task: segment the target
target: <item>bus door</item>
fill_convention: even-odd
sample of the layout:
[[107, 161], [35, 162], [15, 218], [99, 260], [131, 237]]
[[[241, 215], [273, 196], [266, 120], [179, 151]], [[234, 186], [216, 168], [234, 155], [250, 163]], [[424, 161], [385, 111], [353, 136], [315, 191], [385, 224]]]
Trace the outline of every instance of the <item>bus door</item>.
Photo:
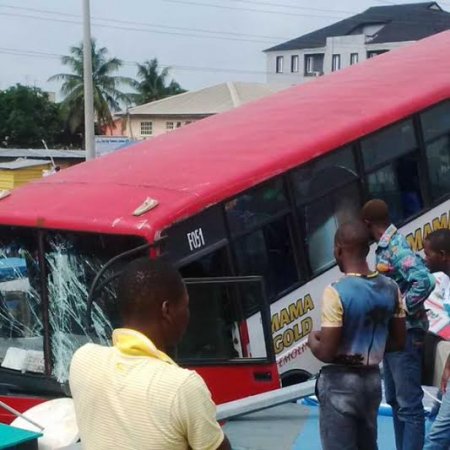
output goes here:
[[174, 357], [183, 366], [194, 369], [204, 378], [212, 393], [215, 403], [222, 403], [275, 389], [280, 387], [279, 377], [275, 359], [270, 323], [270, 312], [266, 297], [262, 278], [255, 276], [239, 277], [187, 278], [185, 282], [189, 293], [191, 317], [187, 331], [182, 341], [175, 350]]

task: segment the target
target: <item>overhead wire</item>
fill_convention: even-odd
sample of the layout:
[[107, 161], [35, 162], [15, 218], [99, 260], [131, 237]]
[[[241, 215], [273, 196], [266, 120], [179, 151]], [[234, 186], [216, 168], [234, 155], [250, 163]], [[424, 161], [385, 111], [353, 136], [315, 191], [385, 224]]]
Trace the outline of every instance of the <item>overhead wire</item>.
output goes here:
[[[160, 64], [160, 66], [183, 71], [198, 71], [221, 72], [236, 73], [257, 74], [266, 75], [273, 72], [252, 70], [210, 67], [204, 67], [184, 65], [166, 65]], [[31, 50], [0, 48], [0, 53], [16, 56], [27, 56], [49, 58], [61, 58], [63, 55], [42, 52]], [[75, 14], [38, 9], [21, 7], [0, 3], [0, 8], [5, 8], [19, 10], [25, 10], [59, 16], [81, 19], [81, 16]], [[56, 17], [44, 17], [14, 13], [0, 13], [0, 15], [18, 17], [23, 17], [36, 20], [53, 21], [80, 25], [83, 22], [77, 20], [63, 19]], [[119, 26], [95, 23], [94, 26], [127, 30], [132, 31], [160, 33], [186, 37], [186, 33], [169, 32], [163, 31]], [[96, 17], [95, 21], [107, 21], [119, 23], [140, 24], [143, 26], [158, 26], [141, 22], [126, 21], [115, 19], [109, 19]], [[189, 1], [187, 0], [164, 0], [170, 2], [205, 5], [208, 6], [221, 6], [217, 5]], [[209, 30], [194, 29], [179, 27], [173, 27], [165, 26], [166, 28], [190, 30], [201, 33], [215, 33], [215, 31]], [[235, 0], [233, 1], [248, 3], [269, 4], [265, 1], [255, 0]], [[324, 42], [310, 42], [310, 46], [323, 46]], [[208, 36], [230, 40], [243, 40], [230, 37]], [[277, 39], [274, 37], [247, 34], [246, 36], [270, 38]], [[123, 61], [125, 65], [131, 65], [135, 66], [138, 63], [130, 61]], [[284, 72], [276, 75], [294, 76], [289, 72]], [[269, 42], [265, 41], [247, 40], [251, 42], [260, 42], [269, 45]], [[196, 35], [192, 37], [203, 38], [206, 36]], [[340, 46], [354, 47], [351, 45], [343, 44]], [[387, 0], [376, 0], [375, 1], [382, 2]], [[244, 35], [239, 33], [235, 33], [235, 35]], [[227, 32], [217, 32], [223, 33], [232, 34]], [[284, 4], [283, 6], [289, 6]]]
[[[108, 24], [103, 24], [95, 22], [93, 25], [94, 27], [118, 29], [125, 31], [130, 31], [152, 33], [184, 37], [188, 36], [203, 39], [206, 37], [231, 41], [255, 43], [264, 44], [270, 48], [278, 45], [277, 43], [273, 42], [275, 38], [270, 40], [250, 39], [244, 39], [228, 36], [208, 36], [197, 34], [189, 34], [182, 32], [173, 32], [140, 28], [130, 27]], [[0, 16], [25, 18], [42, 21], [48, 21], [81, 25], [83, 22], [77, 20], [65, 19], [57, 17], [45, 17], [15, 13], [0, 12]], [[309, 44], [311, 48], [324, 46], [324, 41], [316, 41], [316, 42], [309, 40]], [[341, 43], [340, 47], [353, 47], [353, 45]], [[296, 38], [283, 38], [283, 41], [288, 41], [298, 39]], [[164, 0], [167, 1], [185, 1], [183, 0]], [[403, 21], [405, 23], [416, 23], [409, 21], [409, 22]], [[354, 23], [359, 23], [356, 19]], [[4, 5], [0, 5], [1, 8]], [[350, 18], [345, 20], [351, 20]]]
[[[286, 39], [286, 37], [262, 35], [225, 31], [211, 30], [199, 28], [194, 28], [175, 26], [171, 26], [146, 22], [142, 22], [109, 18], [105, 17], [92, 16], [91, 19], [96, 21], [109, 22], [130, 25], [138, 25], [138, 26], [158, 28], [173, 30], [178, 30], [203, 33], [220, 34], [235, 36], [240, 36], [271, 39]], [[0, 8], [34, 12], [56, 16], [62, 16], [74, 18], [81, 20], [81, 15], [63, 12], [61, 11], [53, 11], [49, 10], [25, 7], [21, 7], [4, 3], [0, 3]]]
[[319, 12], [327, 12], [327, 13], [331, 12], [335, 13], [352, 14], [357, 14], [359, 11], [343, 10], [334, 10], [319, 8], [315, 8], [290, 4], [273, 3], [271, 2], [255, 0], [230, 0], [236, 3], [245, 3], [258, 5], [269, 6], [279, 8], [286, 8], [298, 10], [307, 10]]
[[252, 8], [245, 8], [220, 4], [215, 4], [196, 1], [190, 0], [164, 0], [165, 2], [199, 6], [204, 6], [228, 10], [235, 10], [262, 13], [277, 14], [292, 17], [314, 17], [340, 19], [344, 18], [342, 16], [330, 15], [306, 14], [302, 14], [289, 12], [269, 10], [258, 9]]
[[[175, 65], [159, 64], [159, 67], [163, 68], [167, 68], [180, 71], [210, 72], [216, 72], [239, 73], [244, 74], [267, 75], [268, 72], [255, 70], [224, 68], [205, 66]], [[16, 56], [22, 56], [53, 59], [61, 59], [64, 55], [43, 52], [31, 50], [0, 47], [0, 54], [6, 54]], [[132, 61], [122, 60], [123, 65], [128, 66], [135, 66], [139, 63]], [[287, 73], [281, 75], [289, 75]]]
[[[96, 23], [92, 23], [93, 26], [102, 28], [117, 29], [125, 31], [130, 31], [150, 33], [184, 37], [188, 36], [203, 39], [206, 37], [209, 39], [219, 39], [223, 40], [243, 42], [243, 41], [247, 42], [270, 45], [274, 40], [249, 39], [237, 38], [237, 37], [213, 35], [208, 36], [197, 34], [170, 31], [154, 30], [143, 28], [129, 27], [117, 25]], [[29, 15], [18, 13], [14, 13], [0, 12], [0, 16], [14, 17], [18, 17], [44, 21], [49, 21], [82, 25], [81, 21], [58, 18], [59, 17], [44, 17]]]

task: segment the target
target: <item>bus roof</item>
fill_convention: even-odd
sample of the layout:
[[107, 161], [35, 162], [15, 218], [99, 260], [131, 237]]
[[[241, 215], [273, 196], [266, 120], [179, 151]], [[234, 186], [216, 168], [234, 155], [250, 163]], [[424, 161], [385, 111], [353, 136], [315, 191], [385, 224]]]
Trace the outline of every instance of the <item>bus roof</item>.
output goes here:
[[[10, 196], [0, 201], [0, 223], [7, 224], [144, 236], [151, 242], [161, 230], [176, 222], [276, 175], [423, 109], [450, 96], [450, 59], [445, 57], [450, 51], [450, 32], [444, 32], [403, 48], [392, 51], [346, 69], [291, 88], [231, 111], [207, 118], [168, 134], [145, 141], [105, 157], [78, 165], [13, 191]], [[156, 208], [139, 217], [131, 214], [148, 196], [160, 202]]]

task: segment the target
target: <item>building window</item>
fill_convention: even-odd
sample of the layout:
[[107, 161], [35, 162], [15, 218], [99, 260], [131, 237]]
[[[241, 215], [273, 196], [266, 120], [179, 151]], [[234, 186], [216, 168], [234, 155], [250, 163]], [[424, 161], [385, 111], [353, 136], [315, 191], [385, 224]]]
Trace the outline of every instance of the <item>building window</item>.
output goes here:
[[152, 135], [152, 122], [150, 121], [144, 121], [140, 123], [140, 129], [141, 133], [140, 134], [144, 136]]
[[368, 51], [367, 54], [367, 58], [371, 58], [378, 55], [388, 52], [388, 50], [378, 50], [374, 51]]
[[282, 56], [277, 56], [276, 59], [276, 73], [282, 73], [283, 71], [283, 65], [284, 57]]
[[174, 129], [174, 123], [172, 122], [166, 122], [166, 130], [168, 130], [169, 131]]
[[176, 122], [176, 128], [180, 128], [182, 126], [182, 122]]
[[353, 65], [358, 63], [359, 57], [358, 53], [351, 53], [350, 58], [350, 65]]
[[192, 123], [192, 121], [185, 121], [185, 125], [188, 125]]
[[336, 54], [332, 55], [332, 71], [335, 71], [340, 70], [341, 66], [341, 55], [339, 54]]
[[292, 55], [291, 58], [291, 72], [295, 73], [298, 72], [299, 72], [299, 56], [297, 55]]
[[304, 71], [305, 76], [318, 76], [323, 74], [323, 70], [324, 54], [310, 54], [305, 56], [305, 73]]

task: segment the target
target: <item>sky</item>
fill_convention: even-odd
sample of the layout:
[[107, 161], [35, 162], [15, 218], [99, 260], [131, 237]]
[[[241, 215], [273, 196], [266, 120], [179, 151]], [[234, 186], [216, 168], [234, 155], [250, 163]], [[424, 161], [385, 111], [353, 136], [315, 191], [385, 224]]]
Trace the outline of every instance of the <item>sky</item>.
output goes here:
[[[186, 89], [192, 90], [228, 81], [243, 81], [266, 82], [266, 70], [264, 49], [323, 27], [372, 7], [395, 3], [387, 0], [151, 0], [91, 0], [91, 32], [100, 46], [108, 47], [109, 55], [125, 61], [118, 75], [135, 77], [137, 63], [156, 57], [161, 65], [171, 67], [170, 75]], [[0, 0], [0, 90], [18, 83], [35, 86], [59, 94], [60, 83], [47, 81], [52, 75], [67, 71], [60, 61], [61, 56], [69, 53], [70, 46], [79, 44], [82, 39], [82, 0]], [[450, 10], [450, 0], [438, 1], [443, 9]], [[408, 4], [421, 2], [409, 0]]]

